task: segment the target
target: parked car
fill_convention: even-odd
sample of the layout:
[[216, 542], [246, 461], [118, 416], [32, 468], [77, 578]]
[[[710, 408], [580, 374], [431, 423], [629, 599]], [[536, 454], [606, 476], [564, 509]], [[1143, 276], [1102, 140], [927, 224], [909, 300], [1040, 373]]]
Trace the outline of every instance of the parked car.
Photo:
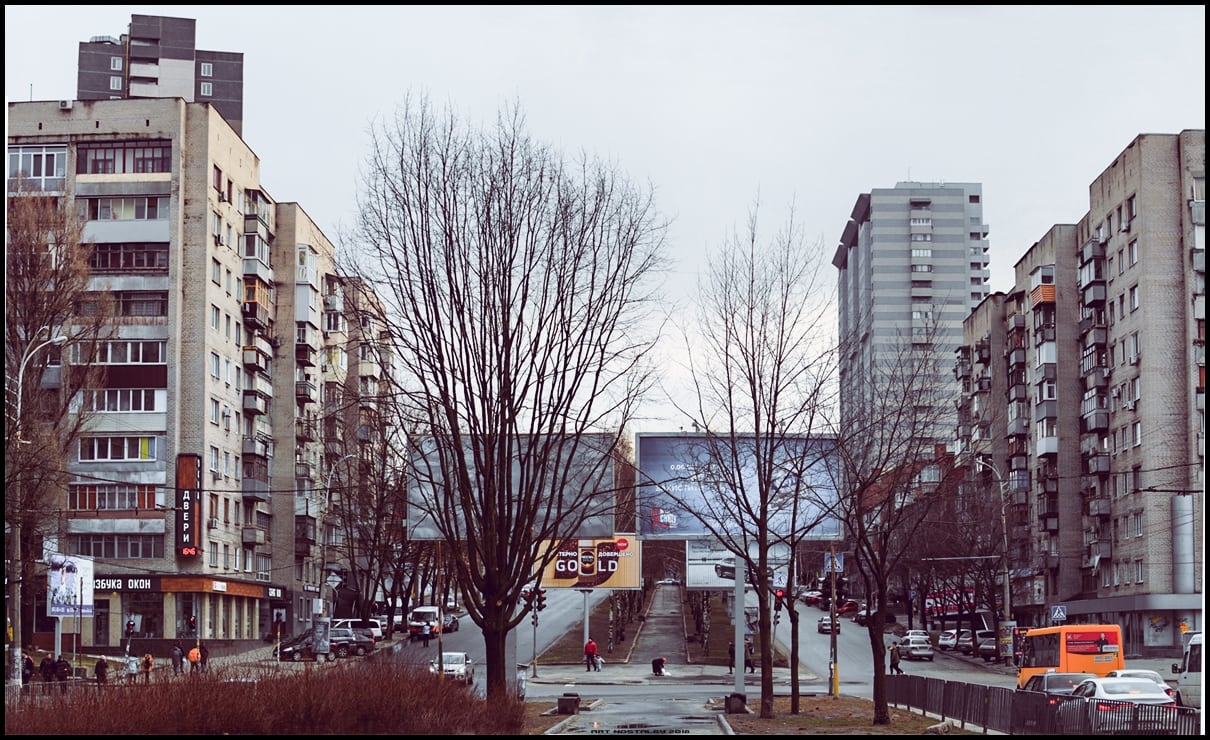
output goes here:
[[826, 615], [819, 618], [817, 629], [818, 633], [825, 634], [840, 633], [840, 624], [838, 619], [833, 620], [830, 616]]
[[[284, 641], [275, 650], [275, 654], [279, 661], [299, 662], [304, 661], [318, 661], [320, 654], [315, 651], [313, 642], [314, 638], [314, 631], [309, 629], [292, 638]], [[322, 655], [326, 661], [334, 661], [337, 656], [333, 651]]]
[[516, 677], [516, 698], [522, 702], [526, 699], [529, 664], [518, 663]]
[[[469, 686], [474, 683], [474, 663], [470, 655], [465, 652], [441, 652], [441, 668], [445, 677], [452, 680], [456, 680]], [[430, 672], [438, 673], [438, 659], [433, 659], [430, 664]]]
[[986, 662], [990, 662], [995, 660], [999, 660], [999, 645], [998, 640], [993, 634], [980, 639], [974, 650], [974, 654], [981, 658]]
[[344, 627], [358, 629], [368, 629], [375, 641], [380, 641], [384, 639], [385, 633], [384, 629], [385, 623], [377, 619], [365, 619], [344, 618], [333, 621], [332, 627]]
[[934, 651], [930, 638], [916, 636], [904, 638], [899, 644], [901, 657], [905, 659], [934, 661]]
[[1059, 697], [1071, 695], [1075, 688], [1084, 680], [1096, 678], [1095, 674], [1080, 672], [1048, 672], [1031, 676], [1021, 689], [1025, 691], [1034, 691], [1052, 695], [1049, 704], [1054, 706], [1060, 703]]
[[[959, 630], [953, 629], [941, 631], [938, 641], [937, 647], [941, 650], [952, 650], [957, 648], [957, 642], [961, 635]], [[971, 634], [969, 630], [961, 630], [961, 633]]]
[[[1061, 702], [1057, 710], [1058, 727], [1061, 732], [1079, 734], [1127, 733], [1132, 734], [1174, 733], [1176, 729], [1176, 701], [1151, 679], [1130, 677], [1099, 678], [1095, 677], [1084, 680], [1075, 687], [1071, 694], [1074, 700]], [[1158, 705], [1172, 711], [1138, 711], [1138, 705]], [[1076, 697], [1085, 701], [1075, 701]]]
[[821, 591], [815, 590], [809, 590], [803, 592], [800, 596], [800, 600], [807, 606], [816, 605], [823, 595]]
[[448, 615], [442, 629], [445, 632], [454, 632], [458, 631], [460, 626], [459, 617], [455, 615]]
[[991, 630], [976, 630], [972, 637], [969, 630], [963, 630], [963, 634], [960, 634], [957, 643], [957, 649], [964, 654], [970, 655], [974, 653], [975, 648], [979, 641], [987, 637], [994, 637], [995, 633]]
[[351, 655], [364, 656], [375, 649], [376, 642], [369, 630], [344, 627], [331, 627], [329, 637], [332, 651], [337, 657], [344, 658]]
[[905, 631], [904, 636], [907, 637], [921, 637], [930, 641], [931, 644], [931, 636], [926, 630], [914, 629]]
[[1163, 678], [1159, 672], [1147, 669], [1117, 669], [1106, 674], [1107, 678], [1125, 677], [1140, 678], [1145, 678], [1155, 681], [1171, 697], [1179, 702], [1179, 696], [1177, 690], [1173, 687]]

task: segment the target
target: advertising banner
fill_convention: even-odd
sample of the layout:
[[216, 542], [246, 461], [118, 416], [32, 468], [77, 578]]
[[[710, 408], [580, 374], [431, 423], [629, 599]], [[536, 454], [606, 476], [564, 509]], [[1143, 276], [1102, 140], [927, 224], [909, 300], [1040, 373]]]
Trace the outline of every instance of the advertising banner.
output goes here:
[[571, 538], [561, 541], [547, 541], [541, 545], [548, 554], [552, 548], [556, 550], [554, 559], [541, 573], [541, 588], [591, 588], [638, 589], [641, 585], [641, 543], [632, 535], [616, 535], [610, 539], [583, 539]]
[[[686, 553], [685, 588], [718, 590], [733, 588], [736, 575], [745, 578], [746, 564], [742, 559], [738, 559], [719, 542], [713, 539], [704, 538], [685, 541]], [[767, 556], [769, 567], [770, 586], [774, 588], [787, 586], [787, 572], [790, 556], [789, 546], [781, 544], [771, 546]], [[757, 551], [753, 550], [749, 554], [753, 563], [757, 560]]]
[[44, 554], [48, 567], [48, 578], [47, 615], [51, 617], [92, 617], [94, 613], [94, 562], [90, 559], [78, 556], [69, 556], [53, 552]]

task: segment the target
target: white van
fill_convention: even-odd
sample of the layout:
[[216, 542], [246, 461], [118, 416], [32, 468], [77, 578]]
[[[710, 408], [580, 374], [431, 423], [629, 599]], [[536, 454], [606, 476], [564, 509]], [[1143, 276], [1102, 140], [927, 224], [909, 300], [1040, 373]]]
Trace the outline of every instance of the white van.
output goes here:
[[1185, 646], [1181, 663], [1172, 664], [1172, 672], [1177, 675], [1178, 702], [1182, 705], [1200, 709], [1202, 696], [1202, 679], [1203, 657], [1202, 652], [1203, 634], [1199, 631], [1191, 636]]

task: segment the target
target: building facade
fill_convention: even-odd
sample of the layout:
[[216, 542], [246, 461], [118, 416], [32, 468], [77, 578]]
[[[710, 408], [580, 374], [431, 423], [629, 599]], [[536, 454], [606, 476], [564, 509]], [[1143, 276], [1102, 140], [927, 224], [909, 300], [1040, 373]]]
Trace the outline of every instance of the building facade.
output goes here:
[[196, 20], [192, 19], [133, 14], [127, 32], [119, 37], [97, 36], [79, 44], [76, 100], [97, 100], [178, 97], [188, 102], [208, 102], [224, 117], [238, 135], [242, 136], [243, 108], [243, 53], [196, 50]]
[[960, 446], [987, 464], [972, 467], [972, 484], [1003, 498], [1009, 526], [1012, 613], [1020, 625], [1044, 625], [1058, 621], [1121, 623], [1128, 655], [1168, 655], [1179, 648], [1183, 631], [1202, 628], [1204, 549], [1205, 390], [1204, 129], [1173, 134], [1143, 134], [1130, 143], [1090, 185], [1089, 210], [1076, 225], [1055, 225], [1016, 265], [1016, 285], [1007, 295], [990, 296], [966, 321], [964, 346], [958, 350], [955, 374], [963, 381], [958, 432]]
[[[89, 295], [111, 295], [114, 313], [105, 351], [106, 381], [79, 401], [88, 426], [65, 464], [71, 478], [48, 550], [95, 561], [94, 616], [55, 624], [45, 609], [45, 594], [35, 587], [34, 637], [39, 644], [71, 635], [81, 647], [119, 649], [131, 638], [150, 648], [160, 641], [203, 640], [215, 647], [304, 630], [317, 616], [331, 613], [331, 593], [324, 584], [340, 553], [323, 547], [328, 497], [318, 494], [358, 475], [358, 466], [338, 468], [339, 435], [324, 440], [321, 391], [343, 366], [328, 359], [345, 355], [343, 305], [324, 291], [337, 282], [334, 247], [298, 204], [277, 202], [261, 187], [259, 159], [212, 105], [162, 97], [158, 99], [12, 103], [9, 108], [10, 193], [15, 178], [72, 201], [85, 220], [82, 240], [91, 247]], [[53, 162], [33, 184], [22, 162]]]

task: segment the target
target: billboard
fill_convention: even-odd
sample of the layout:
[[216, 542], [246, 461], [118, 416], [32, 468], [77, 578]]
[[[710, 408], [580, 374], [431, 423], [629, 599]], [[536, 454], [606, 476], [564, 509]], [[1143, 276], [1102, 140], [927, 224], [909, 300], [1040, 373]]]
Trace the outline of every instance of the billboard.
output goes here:
[[541, 571], [541, 588], [588, 588], [639, 589], [641, 585], [641, 546], [637, 538], [632, 535], [615, 535], [609, 539], [571, 538], [560, 541], [545, 541], [539, 546], [546, 554], [555, 549], [555, 558]]
[[[747, 564], [728, 550], [718, 540], [699, 538], [685, 541], [686, 558], [685, 579], [685, 588], [718, 590], [733, 588], [736, 575], [743, 578]], [[786, 587], [790, 548], [784, 544], [771, 545], [767, 556], [768, 564], [772, 571], [770, 575], [770, 587]], [[753, 546], [748, 552], [753, 563], [757, 561], [757, 550]]]
[[[829, 468], [834, 469], [834, 438], [803, 436], [760, 439], [763, 454], [759, 455], [755, 437], [738, 437], [732, 450], [731, 439], [699, 434], [669, 433], [641, 433], [636, 435], [636, 462], [638, 469], [639, 534], [645, 538], [686, 539], [696, 537], [714, 537], [717, 530], [737, 534], [741, 514], [735, 505], [738, 490], [750, 497], [757, 496], [756, 463], [762, 458], [774, 460], [775, 468], [769, 499], [772, 503], [769, 521], [769, 530], [783, 536], [795, 531], [803, 540], [833, 541], [841, 538], [841, 521], [833, 514], [838, 498]], [[719, 470], [711, 461], [724, 458], [738, 460], [742, 478], [735, 481], [734, 464], [729, 463], [726, 470]]]
[[52, 617], [94, 617], [94, 562], [90, 559], [77, 556], [69, 556], [53, 552], [48, 552], [43, 555], [48, 565], [48, 573], [47, 616]]
[[[417, 439], [412, 449], [407, 488], [407, 527], [409, 540], [445, 540], [441, 524], [450, 530], [451, 537], [462, 540], [468, 527], [483, 528], [481, 491], [490, 489], [498, 500], [508, 500], [532, 494], [518, 491], [521, 486], [536, 487], [551, 507], [550, 522], [580, 523], [574, 533], [576, 537], [607, 538], [613, 536], [615, 503], [618, 493], [616, 436], [605, 434], [562, 435], [518, 435], [511, 446], [510, 477], [498, 476], [495, 465], [476, 466], [475, 459], [493, 458], [498, 451], [494, 444], [488, 449], [469, 447], [456, 451], [448, 438], [425, 437]], [[446, 481], [447, 474], [453, 476], [458, 468], [448, 456], [463, 454], [475, 490], [469, 502], [461, 499], [456, 483]]]

